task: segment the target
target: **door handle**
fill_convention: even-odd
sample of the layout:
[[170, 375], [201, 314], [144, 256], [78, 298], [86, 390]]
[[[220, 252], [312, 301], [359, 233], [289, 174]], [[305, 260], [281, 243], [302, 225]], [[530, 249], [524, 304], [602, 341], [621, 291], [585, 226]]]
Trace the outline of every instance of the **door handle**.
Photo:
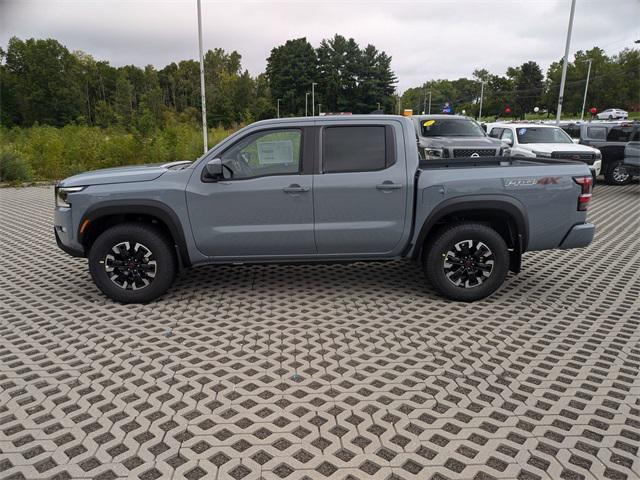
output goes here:
[[397, 190], [402, 188], [404, 186], [401, 184], [395, 184], [391, 182], [384, 182], [381, 184], [376, 185], [376, 189], [381, 190]]
[[298, 184], [293, 184], [289, 186], [284, 188], [283, 187], [283, 192], [288, 193], [302, 193], [307, 192], [311, 189], [309, 187], [301, 186]]

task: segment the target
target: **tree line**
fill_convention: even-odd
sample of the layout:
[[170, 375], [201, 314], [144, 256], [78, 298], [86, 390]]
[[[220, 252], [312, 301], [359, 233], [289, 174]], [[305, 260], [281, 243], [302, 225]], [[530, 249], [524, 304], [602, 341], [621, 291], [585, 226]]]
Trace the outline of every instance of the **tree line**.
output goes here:
[[[189, 122], [198, 122], [201, 101], [200, 92], [199, 61], [183, 60], [158, 69], [150, 64], [143, 68], [132, 65], [115, 67], [84, 52], [72, 52], [55, 39], [21, 39], [14, 37], [9, 40], [6, 50], [0, 48], [0, 123], [5, 126], [30, 126], [36, 123], [57, 126], [80, 124], [103, 127], [120, 126], [146, 133], [163, 125], [168, 117]], [[355, 40], [336, 35], [330, 39], [323, 40], [317, 50], [304, 38], [288, 41], [272, 50], [267, 62], [266, 72], [253, 77], [242, 67], [240, 54], [218, 48], [205, 52], [204, 61], [208, 124], [227, 127], [276, 116], [276, 99], [280, 99], [282, 114], [289, 115], [304, 115], [306, 93], [311, 91], [311, 83], [315, 81], [315, 101], [324, 104], [323, 109], [368, 113], [380, 104], [391, 108], [396, 78], [390, 68], [391, 58], [371, 45], [361, 49]]]
[[[545, 75], [537, 62], [528, 61], [517, 67], [509, 67], [503, 75], [492, 74], [485, 69], [476, 69], [470, 78], [461, 78], [454, 80], [430, 80], [417, 87], [407, 89], [401, 97], [398, 106], [419, 112], [428, 110], [428, 98], [431, 91], [431, 113], [440, 113], [446, 102], [453, 107], [454, 112], [477, 116], [480, 108], [481, 83], [484, 83], [482, 109], [482, 116], [503, 117], [512, 116], [522, 118], [537, 107], [540, 111], [552, 116], [556, 112], [562, 69], [562, 60], [551, 64]], [[599, 111], [609, 108], [621, 108], [631, 111], [640, 111], [640, 50], [627, 48], [615, 55], [609, 57], [601, 48], [595, 47], [586, 51], [577, 51], [567, 66], [567, 76], [563, 104], [563, 114], [579, 116], [581, 112], [589, 63], [591, 59], [591, 69], [585, 110], [595, 107]]]

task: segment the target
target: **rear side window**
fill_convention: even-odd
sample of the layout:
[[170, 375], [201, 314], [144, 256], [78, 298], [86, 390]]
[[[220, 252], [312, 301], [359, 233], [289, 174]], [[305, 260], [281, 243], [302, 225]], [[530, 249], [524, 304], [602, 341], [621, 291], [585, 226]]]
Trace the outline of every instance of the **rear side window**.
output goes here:
[[322, 173], [358, 172], [382, 170], [394, 163], [394, 156], [391, 147], [393, 143], [393, 132], [391, 127], [379, 126], [346, 126], [342, 127], [327, 127], [323, 130], [322, 153]]
[[588, 127], [587, 130], [587, 134], [590, 139], [597, 140], [606, 140], [606, 128], [604, 127]]

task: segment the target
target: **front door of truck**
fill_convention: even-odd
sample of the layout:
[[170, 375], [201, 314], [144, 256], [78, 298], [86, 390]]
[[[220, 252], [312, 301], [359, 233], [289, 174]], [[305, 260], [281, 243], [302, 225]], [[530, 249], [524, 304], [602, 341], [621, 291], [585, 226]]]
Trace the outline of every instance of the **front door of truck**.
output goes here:
[[314, 179], [315, 238], [319, 255], [332, 255], [387, 254], [397, 249], [403, 236], [409, 189], [404, 150], [397, 149], [395, 139], [398, 131], [391, 125], [362, 124], [364, 125], [325, 126], [321, 128], [320, 141], [320, 163], [319, 170]]
[[223, 165], [223, 177], [215, 179], [207, 178], [205, 171], [195, 171], [187, 188], [187, 202], [192, 229], [197, 247], [203, 254], [214, 257], [264, 257], [316, 254], [313, 229], [313, 198], [312, 186], [313, 176], [304, 172], [305, 157], [313, 154], [306, 142], [313, 142], [313, 136], [305, 133], [307, 128], [274, 128], [251, 133], [241, 138], [219, 155]]

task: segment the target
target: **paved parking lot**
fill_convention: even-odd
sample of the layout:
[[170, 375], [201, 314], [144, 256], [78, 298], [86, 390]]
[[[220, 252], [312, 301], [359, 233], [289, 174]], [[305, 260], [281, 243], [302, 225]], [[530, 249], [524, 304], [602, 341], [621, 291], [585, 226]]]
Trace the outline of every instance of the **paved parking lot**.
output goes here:
[[85, 260], [71, 258], [56, 248], [51, 225], [52, 188], [1, 189], [0, 199], [0, 478], [128, 478], [305, 479], [639, 479], [640, 471], [640, 189], [637, 184], [624, 187], [597, 186], [590, 218], [599, 226], [596, 241], [589, 249], [526, 254], [523, 273], [509, 278], [504, 288], [490, 299], [470, 305], [443, 300], [428, 289], [418, 268], [403, 264], [208, 267], [187, 272], [165, 298], [146, 306], [118, 306], [99, 294], [89, 279]]

